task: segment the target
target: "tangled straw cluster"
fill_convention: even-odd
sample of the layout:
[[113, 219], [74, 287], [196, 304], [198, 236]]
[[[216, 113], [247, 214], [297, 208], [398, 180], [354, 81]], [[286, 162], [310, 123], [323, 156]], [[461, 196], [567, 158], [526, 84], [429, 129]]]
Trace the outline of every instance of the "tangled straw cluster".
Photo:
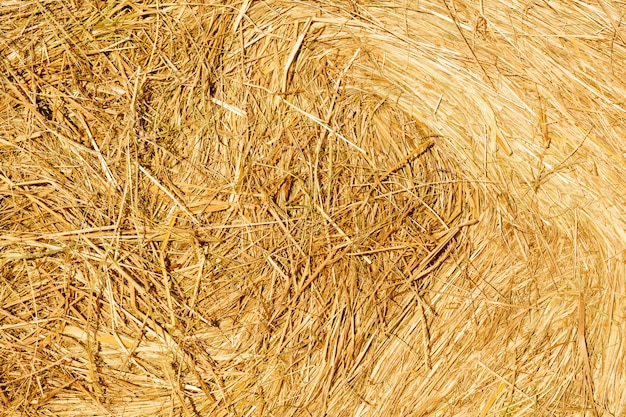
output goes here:
[[213, 2], [85, 1], [5, 1], [0, 4], [0, 406], [1, 415], [209, 415], [213, 416], [626, 415], [625, 325], [626, 153], [623, 5], [609, 0], [545, 3], [509, 0], [343, 1], [226, 0]]

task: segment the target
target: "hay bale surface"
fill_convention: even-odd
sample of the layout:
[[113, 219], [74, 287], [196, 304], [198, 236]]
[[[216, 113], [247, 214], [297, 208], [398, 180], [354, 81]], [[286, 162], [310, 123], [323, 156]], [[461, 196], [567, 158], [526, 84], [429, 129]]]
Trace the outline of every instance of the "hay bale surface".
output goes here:
[[625, 323], [626, 299], [626, 162], [624, 5], [612, 0], [565, 2], [479, 1], [309, 1], [121, 2], [40, 0], [0, 2], [0, 415], [76, 416], [419, 416], [626, 415]]

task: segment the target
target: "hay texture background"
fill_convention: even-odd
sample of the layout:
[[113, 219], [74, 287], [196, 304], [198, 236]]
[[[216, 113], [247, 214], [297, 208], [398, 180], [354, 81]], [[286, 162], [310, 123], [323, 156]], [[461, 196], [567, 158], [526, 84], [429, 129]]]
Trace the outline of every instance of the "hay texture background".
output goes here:
[[616, 0], [548, 1], [499, 0], [335, 1], [228, 0], [212, 2], [3, 0], [0, 4], [0, 405], [1, 415], [98, 416], [571, 416], [626, 416], [625, 319], [626, 50], [625, 3]]

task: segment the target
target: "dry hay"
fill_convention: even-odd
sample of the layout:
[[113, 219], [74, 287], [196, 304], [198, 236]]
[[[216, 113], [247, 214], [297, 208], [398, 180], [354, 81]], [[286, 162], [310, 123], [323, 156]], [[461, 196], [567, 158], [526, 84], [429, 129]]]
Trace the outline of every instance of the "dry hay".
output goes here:
[[0, 3], [0, 407], [1, 415], [416, 416], [626, 415], [625, 322], [625, 58], [624, 4], [616, 0], [529, 2], [511, 0], [345, 1], [263, 1], [181, 2], [6, 0]]

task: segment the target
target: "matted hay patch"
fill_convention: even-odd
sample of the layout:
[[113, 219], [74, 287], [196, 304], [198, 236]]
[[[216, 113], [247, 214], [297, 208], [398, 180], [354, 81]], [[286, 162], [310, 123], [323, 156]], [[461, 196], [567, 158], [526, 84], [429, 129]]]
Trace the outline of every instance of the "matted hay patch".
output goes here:
[[626, 38], [624, 3], [612, 0], [531, 2], [510, 0], [332, 1], [239, 0], [214, 2], [3, 0], [0, 4], [0, 405], [1, 415], [98, 416], [563, 416], [567, 415], [626, 416], [625, 326]]

